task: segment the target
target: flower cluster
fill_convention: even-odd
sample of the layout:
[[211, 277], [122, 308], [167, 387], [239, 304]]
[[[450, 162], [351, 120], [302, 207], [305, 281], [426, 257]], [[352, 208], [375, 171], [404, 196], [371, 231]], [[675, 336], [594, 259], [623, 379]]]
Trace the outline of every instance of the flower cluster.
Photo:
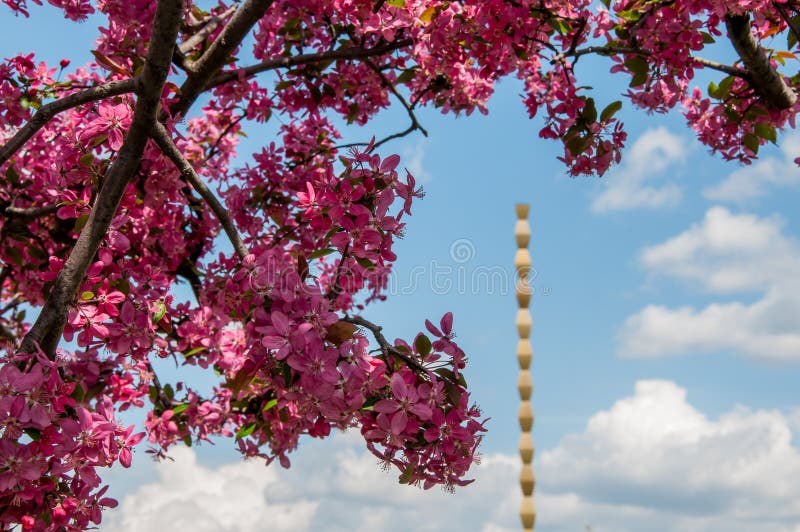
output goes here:
[[68, 360], [51, 361], [40, 354], [22, 358], [6, 359], [0, 371], [0, 494], [0, 525], [7, 527], [20, 522], [25, 530], [62, 529], [84, 529], [100, 522], [102, 507], [115, 507], [116, 501], [103, 496], [108, 487], [103, 485], [95, 469], [110, 466], [118, 460], [125, 468], [131, 465], [131, 448], [144, 437], [144, 433], [134, 433], [134, 426], [123, 428], [114, 418], [114, 401], [106, 395], [93, 395], [93, 389], [85, 387], [94, 377], [85, 378], [80, 372], [91, 372], [92, 365]]

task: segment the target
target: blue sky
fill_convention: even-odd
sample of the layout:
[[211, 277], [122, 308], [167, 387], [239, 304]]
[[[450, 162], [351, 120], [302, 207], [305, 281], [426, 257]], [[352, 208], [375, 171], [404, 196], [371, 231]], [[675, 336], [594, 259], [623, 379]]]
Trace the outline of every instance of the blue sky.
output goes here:
[[[458, 341], [471, 357], [467, 374], [473, 395], [491, 419], [476, 484], [452, 496], [395, 489], [393, 476], [382, 473], [349, 435], [307, 445], [289, 472], [235, 464], [239, 455], [225, 442], [193, 452], [176, 451], [176, 462], [156, 470], [140, 448], [132, 471], [113, 471], [108, 478], [123, 504], [105, 523], [108, 530], [137, 530], [202, 520], [212, 530], [309, 530], [408, 530], [512, 530], [516, 528], [517, 369], [514, 286], [469, 287], [478, 271], [512, 273], [514, 203], [531, 203], [533, 279], [534, 400], [540, 530], [691, 530], [800, 530], [800, 491], [793, 483], [800, 471], [798, 382], [800, 366], [800, 219], [797, 211], [800, 172], [791, 161], [800, 154], [800, 136], [784, 133], [780, 145], [763, 148], [761, 160], [748, 169], [712, 156], [697, 142], [679, 114], [649, 117], [626, 106], [620, 114], [630, 134], [623, 163], [601, 178], [569, 178], [557, 159], [558, 144], [536, 138], [541, 122], [529, 120], [518, 96], [521, 85], [510, 80], [499, 85], [488, 115], [454, 118], [429, 109], [419, 115], [430, 137], [415, 136], [387, 144], [384, 154], [396, 152], [423, 183], [427, 197], [416, 204], [398, 253], [395, 295], [365, 312], [391, 336], [412, 337], [428, 319], [453, 310]], [[34, 7], [31, 21], [2, 14], [3, 57], [31, 49], [52, 62], [88, 52], [96, 23], [62, 24], [51, 9]], [[617, 99], [625, 80], [609, 80], [604, 61], [587, 61], [579, 66], [600, 105]], [[395, 108], [361, 131], [347, 130], [353, 141], [406, 128], [406, 116]], [[240, 495], [228, 506], [196, 503], [222, 485], [239, 486], [244, 478], [257, 493]], [[264, 515], [272, 528], [237, 516]], [[179, 491], [171, 507], [163, 504]]]

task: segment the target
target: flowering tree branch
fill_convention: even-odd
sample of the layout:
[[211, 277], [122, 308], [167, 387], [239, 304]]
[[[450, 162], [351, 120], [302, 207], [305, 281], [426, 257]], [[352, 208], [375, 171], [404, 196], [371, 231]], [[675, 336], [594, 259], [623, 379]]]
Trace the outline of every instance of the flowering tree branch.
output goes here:
[[727, 15], [725, 20], [731, 42], [750, 74], [749, 80], [757, 93], [771, 106], [777, 109], [787, 109], [793, 106], [797, 99], [797, 96], [792, 89], [787, 86], [780, 75], [771, 65], [769, 59], [758, 44], [751, 30], [750, 17], [746, 15]]
[[43, 127], [57, 114], [80, 105], [127, 93], [133, 92], [137, 86], [138, 78], [112, 81], [86, 89], [49, 103], [42, 106], [31, 119], [10, 138], [0, 149], [0, 166], [7, 161], [38, 131]]
[[132, 122], [124, 143], [113, 164], [109, 169], [88, 220], [56, 280], [36, 321], [21, 343], [18, 351], [29, 354], [40, 348], [49, 358], [53, 358], [64, 328], [68, 308], [74, 301], [78, 288], [107, 232], [128, 182], [138, 167], [152, 125], [155, 121], [162, 90], [170, 67], [172, 54], [179, 27], [182, 5], [181, 0], [160, 0], [156, 10], [149, 52], [137, 89], [137, 101]]
[[180, 53], [185, 54], [203, 42], [231, 15], [237, 10], [236, 6], [232, 6], [219, 15], [212, 15], [202, 22], [199, 30], [180, 44], [177, 48]]
[[[648, 57], [651, 53], [638, 47], [609, 45], [603, 46], [591, 46], [561, 53], [558, 54], [551, 59], [551, 63], [560, 62], [569, 57], [578, 58], [582, 56], [591, 54], [607, 56], [621, 54], [634, 54]], [[692, 57], [692, 61], [696, 64], [734, 76], [749, 80], [751, 76], [747, 69], [740, 68], [723, 64], [715, 61], [700, 57]]]
[[183, 176], [204, 200], [214, 213], [232, 244], [238, 257], [241, 261], [247, 256], [248, 252], [239, 234], [226, 209], [207, 186], [171, 139], [169, 133], [163, 125], [156, 122], [151, 135], [163, 152], [175, 165]]
[[427, 371], [425, 367], [415, 360], [389, 343], [382, 332], [382, 327], [360, 316], [345, 316], [343, 321], [368, 329], [373, 335], [385, 357], [394, 356], [400, 359], [408, 365], [418, 371], [423, 373]]
[[370, 48], [366, 48], [354, 46], [349, 46], [326, 52], [303, 54], [278, 58], [219, 74], [210, 81], [208, 87], [215, 87], [239, 79], [241, 74], [247, 77], [260, 73], [281, 68], [286, 68], [301, 65], [332, 61], [340, 59], [357, 59], [384, 55], [391, 52], [408, 46], [413, 42], [409, 39], [402, 39], [392, 42], [380, 44]]
[[245, 0], [233, 15], [227, 24], [201, 57], [196, 61], [186, 64], [187, 78], [180, 88], [180, 98], [171, 108], [173, 115], [185, 115], [188, 110], [200, 94], [207, 89], [209, 79], [219, 70], [255, 24], [261, 18], [272, 3], [272, 0]]

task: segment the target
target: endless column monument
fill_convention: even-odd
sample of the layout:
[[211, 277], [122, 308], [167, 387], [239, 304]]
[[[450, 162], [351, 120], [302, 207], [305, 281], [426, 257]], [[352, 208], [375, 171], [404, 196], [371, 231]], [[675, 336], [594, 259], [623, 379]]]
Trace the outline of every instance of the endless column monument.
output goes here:
[[523, 497], [520, 512], [524, 532], [533, 532], [536, 514], [533, 498], [535, 479], [531, 464], [534, 452], [534, 447], [531, 431], [533, 423], [533, 409], [530, 401], [533, 387], [530, 366], [532, 358], [532, 347], [529, 339], [532, 327], [532, 322], [529, 306], [532, 292], [529, 279], [531, 260], [528, 248], [530, 237], [530, 227], [528, 222], [529, 204], [516, 204], [517, 219], [514, 233], [518, 247], [514, 262], [518, 278], [516, 292], [519, 308], [516, 319], [516, 323], [520, 338], [518, 343], [517, 354], [520, 370], [518, 381], [518, 389], [521, 400], [518, 416], [522, 433], [519, 442], [519, 449], [522, 462], [520, 481]]

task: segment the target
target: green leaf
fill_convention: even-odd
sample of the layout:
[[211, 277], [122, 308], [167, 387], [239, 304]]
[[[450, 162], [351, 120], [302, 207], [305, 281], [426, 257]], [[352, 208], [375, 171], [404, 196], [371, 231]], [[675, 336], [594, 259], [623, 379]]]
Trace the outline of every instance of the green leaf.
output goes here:
[[85, 291], [81, 294], [80, 298], [85, 301], [91, 300], [95, 297], [94, 293], [90, 291]]
[[308, 256], [308, 260], [312, 260], [318, 258], [328, 255], [334, 252], [336, 250], [332, 248], [323, 248], [325, 249], [320, 249], [313, 252]]
[[189, 404], [185, 403], [183, 403], [178, 405], [172, 409], [173, 413], [173, 414], [177, 415], [185, 411], [189, 406]]
[[131, 288], [130, 283], [126, 278], [121, 278], [115, 283], [118, 290], [127, 296], [130, 294], [130, 290]]
[[647, 81], [649, 69], [647, 62], [641, 57], [635, 56], [625, 61], [624, 64], [633, 75], [630, 85], [632, 87], [643, 85]]
[[41, 432], [39, 429], [31, 428], [25, 428], [24, 431], [33, 441], [39, 441], [41, 437]]
[[174, 397], [174, 390], [172, 386], [168, 383], [163, 387], [163, 391], [169, 400], [172, 400]]
[[74, 227], [76, 232], [77, 231], [81, 231], [83, 229], [87, 222], [89, 217], [89, 214], [83, 214], [76, 219]]
[[423, 11], [423, 12], [420, 16], [420, 21], [426, 24], [430, 23], [438, 12], [439, 8], [438, 6], [436, 7], [429, 7]]
[[167, 309], [165, 304], [161, 301], [157, 301], [155, 304], [155, 309], [153, 312], [152, 323], [157, 324], [165, 316]]
[[647, 73], [637, 73], [633, 75], [628, 87], [637, 87], [641, 86], [645, 84], [648, 78]]
[[45, 251], [37, 247], [30, 242], [26, 247], [26, 248], [30, 256], [37, 259], [41, 261], [47, 261], [50, 255]]
[[405, 0], [387, 0], [387, 4], [393, 7], [396, 7], [401, 8], [406, 6], [406, 4]]
[[756, 123], [754, 127], [754, 131], [757, 136], [769, 141], [776, 144], [777, 138], [777, 134], [775, 128], [765, 123]]
[[85, 167], [91, 167], [94, 162], [94, 155], [90, 153], [87, 153], [82, 156], [81, 156], [79, 160], [79, 164]]
[[[787, 48], [790, 50], [795, 47], [798, 43], [798, 38], [794, 31], [787, 31]], [[790, 19], [794, 27], [800, 26], [800, 15], [795, 15]]]
[[715, 42], [714, 38], [710, 33], [706, 32], [700, 32], [703, 37], [703, 43], [706, 44], [710, 44]]
[[10, 246], [7, 246], [6, 252], [9, 257], [16, 265], [21, 266], [22, 264], [22, 255], [18, 248]]
[[460, 403], [461, 397], [461, 392], [455, 384], [449, 380], [444, 380], [443, 382], [447, 396], [451, 400], [452, 404], [457, 405]]
[[642, 14], [640, 11], [634, 10], [624, 10], [617, 13], [620, 18], [630, 22], [636, 22], [641, 18]]
[[439, 368], [433, 371], [441, 377], [452, 382], [456, 382], [455, 373], [454, 375], [453, 371], [447, 368]]
[[425, 334], [421, 334], [416, 337], [415, 343], [415, 348], [418, 353], [423, 356], [430, 354], [432, 348], [432, 344], [429, 338]]
[[184, 354], [185, 357], [188, 358], [206, 350], [207, 350], [207, 348], [203, 346], [192, 349]]
[[583, 153], [588, 146], [590, 141], [588, 137], [583, 137], [577, 134], [568, 139], [565, 145], [568, 150], [572, 156], [577, 156]]
[[760, 144], [757, 136], [751, 133], [748, 133], [743, 136], [742, 145], [747, 148], [755, 154], [757, 154], [759, 149]]
[[571, 28], [565, 21], [559, 18], [555, 17], [549, 21], [549, 24], [561, 34], [564, 35], [569, 33]]
[[77, 384], [74, 389], [70, 396], [74, 400], [79, 403], [83, 401], [85, 395], [84, 388], [79, 384]]
[[256, 427], [256, 422], [251, 422], [242, 426], [237, 432], [234, 439], [241, 439], [250, 435], [255, 431]]
[[361, 266], [366, 269], [369, 270], [373, 270], [375, 267], [373, 263], [368, 259], [361, 257], [355, 257], [356, 262]]
[[9, 182], [11, 184], [15, 186], [19, 186], [20, 182], [19, 176], [12, 163], [7, 169], [6, 172], [6, 178]]
[[399, 481], [401, 484], [405, 484], [409, 483], [414, 471], [414, 464], [409, 464], [402, 473]]
[[603, 110], [600, 115], [600, 122], [605, 122], [612, 118], [622, 107], [622, 102], [618, 100], [607, 105]]
[[262, 409], [262, 412], [265, 412], [271, 409], [276, 406], [278, 402], [277, 399], [272, 399], [266, 403]]
[[396, 83], [401, 84], [409, 82], [414, 78], [416, 74], [417, 68], [410, 68], [403, 71], [396, 79]]
[[723, 115], [727, 118], [733, 123], [737, 123], [737, 124], [741, 121], [741, 117], [738, 112], [738, 111], [733, 108], [729, 106], [726, 106], [723, 111]]
[[593, 98], [587, 98], [586, 103], [582, 112], [582, 115], [585, 121], [590, 124], [595, 123], [597, 119], [597, 111], [595, 103]]

